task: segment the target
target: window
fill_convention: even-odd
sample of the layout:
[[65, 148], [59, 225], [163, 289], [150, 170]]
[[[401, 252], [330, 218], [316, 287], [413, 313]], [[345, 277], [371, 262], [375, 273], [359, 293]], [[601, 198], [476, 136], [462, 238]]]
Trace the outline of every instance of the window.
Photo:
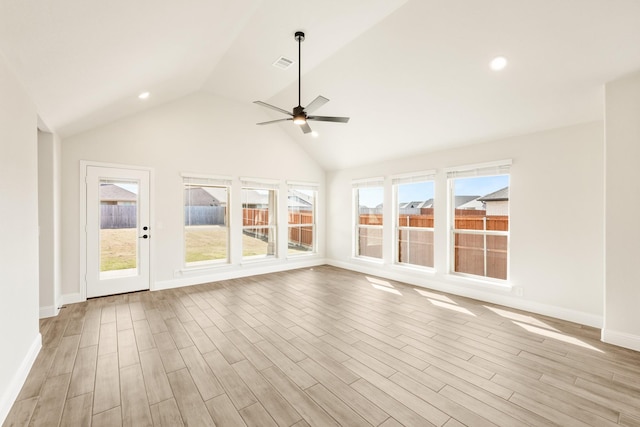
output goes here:
[[434, 268], [434, 173], [424, 173], [409, 176], [395, 177], [392, 181], [397, 205], [396, 215], [397, 219], [395, 232], [396, 244], [395, 263]]
[[453, 272], [503, 280], [508, 280], [509, 214], [509, 176], [510, 162], [448, 172], [451, 195], [450, 199], [452, 216], [450, 241], [452, 245], [452, 263], [451, 268]]
[[313, 253], [316, 251], [315, 226], [315, 216], [316, 206], [317, 186], [310, 184], [303, 184], [289, 183], [288, 196], [288, 255], [295, 255]]
[[383, 181], [381, 178], [376, 180], [358, 181], [353, 183], [355, 214], [355, 255], [357, 256], [382, 259], [383, 235], [383, 210], [384, 194]]
[[184, 222], [184, 258], [186, 266], [196, 266], [216, 262], [229, 262], [229, 225], [228, 221], [229, 191], [232, 180], [224, 178], [189, 176], [183, 176]]
[[277, 231], [277, 182], [269, 181], [255, 181], [243, 179], [241, 198], [243, 214], [243, 221], [242, 252], [243, 258], [274, 257], [277, 251], [276, 241]]

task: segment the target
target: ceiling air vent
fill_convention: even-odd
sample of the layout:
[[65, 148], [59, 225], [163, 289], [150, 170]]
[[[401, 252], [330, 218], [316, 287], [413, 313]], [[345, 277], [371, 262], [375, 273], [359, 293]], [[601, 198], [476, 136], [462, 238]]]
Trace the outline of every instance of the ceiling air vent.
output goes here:
[[285, 70], [289, 68], [289, 67], [295, 62], [291, 60], [282, 56], [276, 60], [272, 65], [276, 67]]

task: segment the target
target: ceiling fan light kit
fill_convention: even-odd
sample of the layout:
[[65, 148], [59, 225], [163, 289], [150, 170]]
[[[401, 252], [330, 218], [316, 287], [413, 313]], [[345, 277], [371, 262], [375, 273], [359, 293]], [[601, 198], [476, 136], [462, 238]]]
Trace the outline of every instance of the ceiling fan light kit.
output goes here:
[[255, 104], [283, 113], [292, 117], [258, 123], [258, 125], [263, 125], [288, 121], [293, 121], [294, 124], [299, 125], [304, 134], [313, 133], [307, 121], [321, 121], [339, 123], [347, 123], [350, 117], [313, 116], [308, 115], [325, 104], [330, 100], [320, 95], [313, 100], [306, 108], [301, 106], [301, 44], [305, 39], [305, 34], [301, 31], [297, 31], [294, 36], [298, 44], [299, 55], [298, 68], [298, 105], [290, 112], [286, 110], [261, 101], [254, 101]]

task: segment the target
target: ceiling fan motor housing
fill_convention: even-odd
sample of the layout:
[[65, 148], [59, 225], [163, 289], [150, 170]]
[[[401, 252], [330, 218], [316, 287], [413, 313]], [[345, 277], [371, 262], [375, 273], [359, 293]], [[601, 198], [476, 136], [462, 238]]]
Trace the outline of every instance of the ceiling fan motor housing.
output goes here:
[[313, 133], [307, 121], [309, 120], [330, 122], [345, 123], [349, 121], [348, 117], [311, 116], [307, 116], [330, 100], [320, 95], [313, 100], [306, 108], [301, 106], [301, 42], [305, 40], [305, 34], [301, 31], [295, 31], [295, 39], [298, 43], [298, 104], [291, 113], [283, 109], [261, 101], [253, 101], [257, 104], [285, 114], [292, 117], [283, 119], [273, 120], [256, 124], [260, 125], [271, 124], [286, 121], [293, 121], [294, 124], [299, 125], [304, 134]]
[[293, 108], [293, 115], [295, 116], [299, 116], [306, 115], [303, 107], [299, 105]]

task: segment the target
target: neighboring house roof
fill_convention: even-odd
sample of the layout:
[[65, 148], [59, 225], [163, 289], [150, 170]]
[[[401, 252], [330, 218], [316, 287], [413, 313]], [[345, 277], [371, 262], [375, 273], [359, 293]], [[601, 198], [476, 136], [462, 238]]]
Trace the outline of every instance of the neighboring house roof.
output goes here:
[[474, 199], [457, 207], [456, 209], [469, 210], [482, 210], [486, 209], [484, 202], [483, 202], [478, 199]]
[[423, 202], [419, 205], [415, 207], [422, 208], [432, 208], [434, 203], [434, 199], [432, 198], [429, 199]]
[[[461, 195], [459, 196], [455, 196], [455, 207], [461, 209], [474, 209], [478, 207], [478, 203], [469, 203], [474, 201], [481, 196], [475, 195]], [[480, 202], [480, 208], [482, 205]]]
[[313, 195], [309, 194], [307, 194], [304, 192], [293, 189], [289, 189], [289, 195], [288, 197], [291, 201], [292, 197], [294, 197], [303, 203], [306, 203], [310, 207], [313, 203]]
[[213, 197], [217, 201], [219, 206], [226, 206], [227, 202], [227, 189], [220, 187], [202, 187], [202, 189]]
[[313, 204], [313, 196], [304, 193], [296, 190], [290, 189], [288, 197], [288, 207], [307, 208], [312, 208]]
[[138, 196], [134, 193], [114, 184], [100, 184], [100, 201], [136, 201]]
[[399, 208], [413, 209], [424, 208], [429, 208], [433, 207], [433, 198], [423, 201], [416, 201], [406, 202], [399, 204]]
[[260, 192], [256, 190], [245, 189], [242, 196], [242, 203], [248, 205], [269, 205], [269, 197], [268, 192]]
[[185, 188], [184, 193], [184, 202], [185, 206], [220, 206], [220, 201], [202, 187], [196, 187], [194, 188]]
[[505, 187], [492, 193], [486, 195], [478, 199], [478, 200], [486, 202], [495, 201], [508, 201], [509, 199], [509, 187]]

